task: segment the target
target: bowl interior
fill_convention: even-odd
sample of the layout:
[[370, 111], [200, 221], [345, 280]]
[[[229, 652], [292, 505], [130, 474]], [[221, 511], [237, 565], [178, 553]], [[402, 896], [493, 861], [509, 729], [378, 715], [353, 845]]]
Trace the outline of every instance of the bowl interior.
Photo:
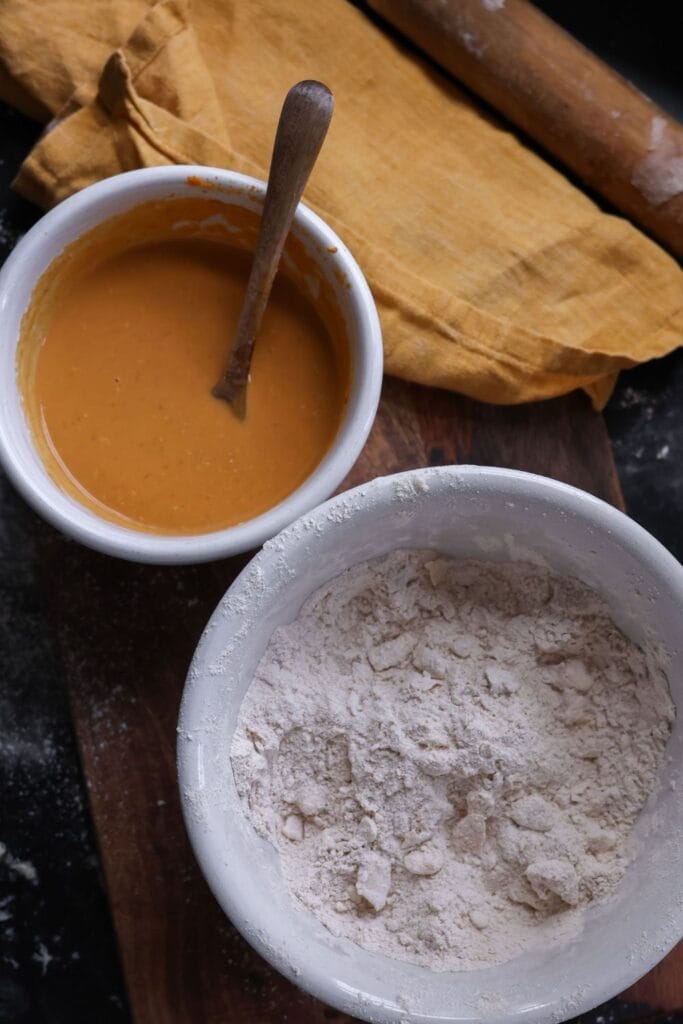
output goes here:
[[334, 499], [269, 542], [243, 573], [218, 607], [197, 650], [188, 679], [181, 712], [179, 743], [180, 785], [186, 819], [197, 857], [220, 904], [251, 943], [287, 976], [327, 1002], [357, 1016], [380, 1021], [561, 1021], [597, 1004], [634, 982], [678, 940], [683, 919], [683, 853], [680, 841], [683, 805], [678, 777], [683, 749], [683, 727], [677, 717], [660, 786], [636, 825], [638, 853], [614, 900], [587, 912], [582, 932], [562, 946], [527, 953], [507, 964], [468, 972], [435, 973], [364, 950], [331, 934], [285, 892], [274, 849], [257, 836], [243, 816], [229, 766], [229, 751], [240, 703], [274, 627], [292, 620], [311, 592], [349, 566], [399, 547], [431, 548], [452, 556], [541, 562], [562, 573], [574, 575], [604, 595], [619, 626], [638, 642], [660, 642], [669, 651], [668, 677], [678, 709], [683, 705], [683, 661], [680, 610], [683, 604], [683, 570], [663, 548], [626, 517], [584, 493], [529, 474], [471, 467], [450, 467], [383, 478]]
[[[0, 347], [0, 457], [10, 477], [27, 500], [49, 521], [78, 540], [109, 553], [141, 561], [192, 562], [225, 556], [254, 547], [323, 499], [327, 498], [352, 466], [369, 432], [379, 397], [382, 369], [381, 330], [370, 291], [355, 261], [337, 235], [312, 212], [300, 204], [291, 231], [310, 265], [324, 279], [343, 318], [350, 351], [351, 373], [350, 396], [336, 436], [330, 449], [307, 480], [275, 508], [238, 526], [210, 533], [185, 536], [164, 536], [140, 532], [106, 521], [60, 489], [47, 472], [33, 442], [16, 381], [16, 351], [23, 317], [38, 279], [64, 248], [96, 225], [147, 200], [202, 195], [225, 204], [228, 223], [230, 205], [261, 212], [265, 183], [234, 173], [194, 167], [168, 167], [129, 172], [98, 183], [65, 201], [39, 221], [18, 245], [0, 272], [0, 309], [2, 313], [2, 343]], [[292, 261], [285, 256], [284, 261], [300, 287], [315, 301], [321, 283], [314, 273], [296, 274]]]

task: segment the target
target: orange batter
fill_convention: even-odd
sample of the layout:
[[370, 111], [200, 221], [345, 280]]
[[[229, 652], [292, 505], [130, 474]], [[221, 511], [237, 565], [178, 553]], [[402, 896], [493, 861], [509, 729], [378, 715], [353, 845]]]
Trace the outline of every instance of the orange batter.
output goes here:
[[[196, 219], [173, 236], [121, 247], [134, 223], [117, 233], [113, 253], [102, 257], [103, 228], [93, 254], [72, 252], [70, 264], [52, 282], [37, 291], [32, 314], [26, 318], [19, 358], [19, 374], [31, 423], [51, 475], [64, 488], [107, 519], [166, 535], [208, 532], [242, 522], [276, 505], [305, 480], [326, 452], [338, 428], [346, 396], [348, 375], [343, 340], [332, 337], [318, 312], [290, 280], [278, 275], [255, 347], [247, 399], [247, 417], [242, 422], [225, 402], [211, 396], [211, 388], [223, 369], [245, 291], [251, 256], [218, 237], [197, 237]], [[195, 200], [206, 218], [206, 200]], [[160, 218], [163, 204], [153, 204]]]

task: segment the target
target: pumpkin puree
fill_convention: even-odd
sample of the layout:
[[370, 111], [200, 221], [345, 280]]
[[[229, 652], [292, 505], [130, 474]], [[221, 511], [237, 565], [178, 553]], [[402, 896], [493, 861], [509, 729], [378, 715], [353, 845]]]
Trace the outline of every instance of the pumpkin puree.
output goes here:
[[[105, 519], [162, 535], [202, 533], [238, 524], [278, 504], [309, 476], [329, 448], [341, 420], [349, 385], [348, 353], [342, 326], [323, 277], [306, 264], [301, 244], [290, 240], [286, 262], [299, 284], [281, 272], [276, 280], [254, 351], [245, 420], [240, 420], [225, 402], [211, 396], [211, 388], [223, 369], [245, 291], [258, 219], [255, 213], [203, 197], [149, 202], [102, 224], [67, 248], [42, 277], [24, 321], [18, 359], [18, 373], [29, 421], [48, 471], [62, 488]], [[303, 293], [304, 273], [317, 291], [316, 305]]]

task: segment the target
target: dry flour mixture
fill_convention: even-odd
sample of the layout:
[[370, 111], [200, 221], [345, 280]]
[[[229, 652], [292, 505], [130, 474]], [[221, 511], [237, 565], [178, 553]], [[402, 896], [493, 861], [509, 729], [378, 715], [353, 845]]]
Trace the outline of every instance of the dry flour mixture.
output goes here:
[[450, 560], [428, 552], [400, 551], [349, 570], [312, 595], [293, 624], [276, 630], [243, 703], [230, 757], [238, 789], [254, 827], [277, 847], [289, 889], [333, 932], [374, 950], [439, 970], [464, 969], [503, 962], [536, 944], [557, 940], [576, 928], [580, 907], [610, 897], [628, 865], [631, 824], [654, 786], [675, 711], [662, 673], [613, 623], [602, 600], [584, 585], [532, 565]]

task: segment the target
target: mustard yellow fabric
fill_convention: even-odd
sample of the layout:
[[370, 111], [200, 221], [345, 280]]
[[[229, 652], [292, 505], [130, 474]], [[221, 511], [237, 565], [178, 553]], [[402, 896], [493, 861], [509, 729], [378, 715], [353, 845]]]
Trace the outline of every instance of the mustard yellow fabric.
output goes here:
[[565, 178], [474, 105], [451, 82], [398, 44], [346, 0], [195, 0], [189, 8], [183, 0], [2, 0], [0, 7], [0, 96], [51, 123], [21, 169], [14, 186], [30, 199], [47, 208], [98, 178], [137, 167], [179, 162], [218, 165], [265, 178], [279, 109], [287, 88], [301, 78], [320, 78], [334, 90], [336, 108], [330, 132], [306, 193], [306, 201], [334, 227], [358, 258], [378, 302], [384, 332], [386, 372], [417, 382], [449, 388], [488, 402], [513, 403], [545, 398], [583, 388], [598, 409], [607, 401], [619, 369], [663, 354], [680, 344], [683, 324], [681, 272], [672, 258], [623, 219], [605, 214]]

